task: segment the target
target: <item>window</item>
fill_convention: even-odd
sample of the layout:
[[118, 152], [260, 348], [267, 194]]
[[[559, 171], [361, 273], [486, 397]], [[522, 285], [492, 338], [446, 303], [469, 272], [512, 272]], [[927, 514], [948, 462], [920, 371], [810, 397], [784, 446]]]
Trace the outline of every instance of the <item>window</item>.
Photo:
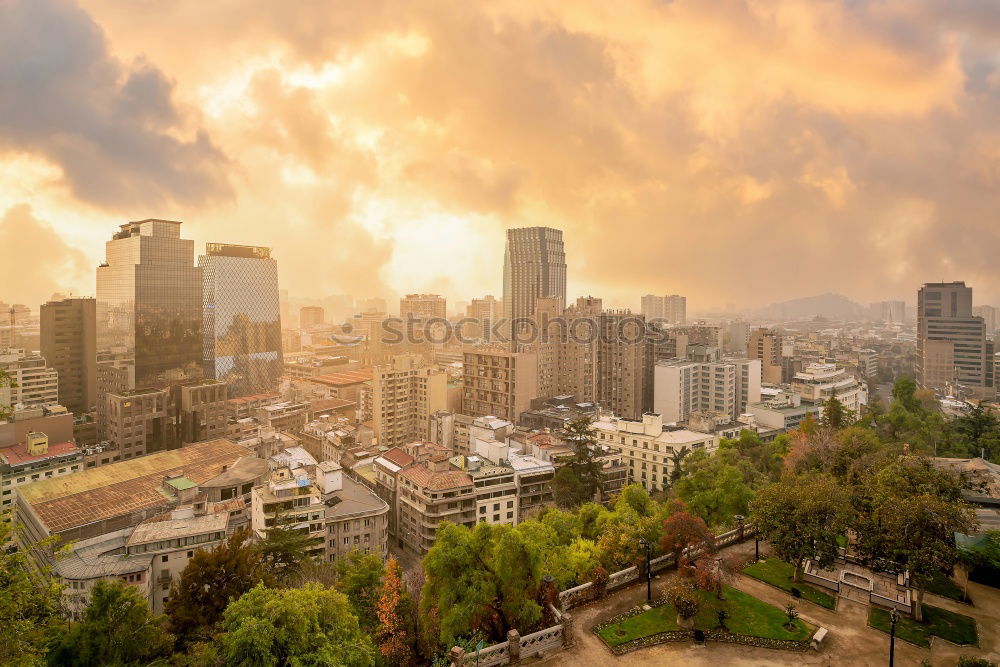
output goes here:
[[165, 554], [161, 556], [161, 562], [165, 563], [168, 562], [168, 555]]
[[193, 550], [189, 550], [187, 553], [187, 558], [189, 558], [189, 559], [193, 557]]
[[513, 512], [507, 512], [507, 519], [512, 519], [513, 517]]

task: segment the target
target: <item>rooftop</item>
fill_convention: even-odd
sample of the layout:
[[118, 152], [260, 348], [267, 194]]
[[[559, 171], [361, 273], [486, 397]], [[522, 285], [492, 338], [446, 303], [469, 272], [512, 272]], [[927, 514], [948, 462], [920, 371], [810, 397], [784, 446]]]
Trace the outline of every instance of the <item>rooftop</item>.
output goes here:
[[328, 508], [325, 513], [326, 518], [333, 518], [361, 513], [368, 513], [388, 509], [387, 503], [361, 484], [355, 481], [345, 474], [342, 478], [342, 489], [334, 493], [341, 501]]
[[198, 485], [213, 479], [240, 457], [247, 455], [247, 449], [226, 439], [220, 439], [198, 443], [179, 449], [151, 454], [133, 460], [114, 463], [68, 475], [35, 482], [18, 490], [19, 500], [31, 507], [50, 534], [66, 531], [114, 517], [167, 505], [171, 500], [162, 490], [164, 476], [182, 475]]
[[143, 522], [136, 527], [126, 541], [128, 546], [174, 538], [192, 536], [207, 533], [225, 531], [228, 525], [229, 513], [222, 512], [178, 519], [160, 520], [151, 520]]
[[46, 459], [64, 456], [80, 452], [80, 449], [76, 446], [74, 442], [69, 441], [55, 444], [49, 443], [47, 453], [34, 455], [28, 453], [26, 443], [17, 443], [8, 447], [3, 448], [0, 452], [0, 456], [5, 462], [11, 466], [17, 466]]
[[433, 472], [423, 465], [416, 465], [405, 469], [399, 474], [418, 486], [432, 490], [444, 490], [458, 488], [465, 486], [471, 486], [473, 482], [471, 477], [465, 472], [460, 470], [451, 470], [443, 472]]
[[307, 381], [337, 387], [361, 383], [372, 379], [372, 371], [370, 368], [350, 371], [346, 371], [307, 378]]

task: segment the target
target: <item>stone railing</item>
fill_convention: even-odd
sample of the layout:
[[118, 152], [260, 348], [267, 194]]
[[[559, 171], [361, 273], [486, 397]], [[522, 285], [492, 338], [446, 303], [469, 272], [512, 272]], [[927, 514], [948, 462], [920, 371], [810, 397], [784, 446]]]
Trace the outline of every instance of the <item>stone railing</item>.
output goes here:
[[460, 647], [453, 647], [448, 654], [452, 667], [491, 667], [516, 663], [522, 658], [539, 657], [546, 653], [557, 651], [572, 645], [572, 619], [569, 614], [563, 613], [552, 607], [553, 613], [560, 622], [556, 625], [522, 637], [517, 630], [510, 630], [506, 642], [483, 648], [478, 653], [468, 652]]

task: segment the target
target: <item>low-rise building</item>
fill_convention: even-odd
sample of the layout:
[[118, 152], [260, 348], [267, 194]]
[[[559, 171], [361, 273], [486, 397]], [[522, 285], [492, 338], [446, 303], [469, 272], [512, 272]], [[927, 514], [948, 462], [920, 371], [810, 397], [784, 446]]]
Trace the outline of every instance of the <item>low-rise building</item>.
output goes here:
[[791, 389], [801, 397], [802, 401], [820, 406], [832, 397], [836, 397], [856, 418], [861, 415], [863, 388], [857, 379], [835, 364], [823, 363], [813, 363], [794, 376], [791, 383]]
[[0, 506], [5, 511], [12, 508], [16, 497], [17, 489], [37, 481], [75, 473], [83, 468], [83, 454], [73, 441], [50, 443], [47, 435], [40, 432], [28, 432], [24, 441], [0, 448]]
[[473, 528], [477, 521], [477, 508], [476, 488], [470, 475], [465, 471], [453, 468], [449, 463], [447, 456], [439, 457], [423, 465], [412, 465], [402, 470], [398, 476], [399, 522], [397, 528], [398, 538], [403, 545], [419, 554], [423, 555], [433, 546], [438, 526], [444, 521]]
[[819, 419], [821, 405], [803, 402], [797, 393], [781, 390], [771, 394], [766, 400], [748, 405], [748, 413], [752, 415], [761, 432], [769, 430], [781, 432], [786, 432], [798, 427], [808, 414], [812, 414], [814, 419]]

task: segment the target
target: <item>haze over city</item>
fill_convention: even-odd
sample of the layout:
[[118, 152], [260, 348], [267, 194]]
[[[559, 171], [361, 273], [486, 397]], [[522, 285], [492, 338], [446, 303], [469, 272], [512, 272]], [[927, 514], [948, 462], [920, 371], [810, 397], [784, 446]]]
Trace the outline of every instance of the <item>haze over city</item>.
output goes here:
[[235, 238], [274, 248], [284, 289], [303, 297], [342, 293], [391, 298], [412, 291], [443, 293], [455, 301], [499, 291], [498, 263], [506, 227], [545, 225], [565, 230], [570, 294], [597, 294], [614, 304], [636, 307], [636, 295], [648, 292], [684, 292], [698, 309], [752, 306], [834, 291], [861, 302], [912, 297], [914, 284], [964, 278], [985, 304], [1000, 300], [993, 276], [1000, 247], [996, 167], [998, 94], [995, 53], [1000, 24], [988, 3], [895, 2], [634, 2], [623, 8], [602, 3], [310, 3], [288, 8], [264, 2], [7, 1], [0, 10], [0, 242], [6, 251], [0, 282], [18, 287], [8, 300], [39, 304], [54, 292], [92, 294], [108, 226], [145, 217], [185, 220], [187, 234], [199, 243]]

